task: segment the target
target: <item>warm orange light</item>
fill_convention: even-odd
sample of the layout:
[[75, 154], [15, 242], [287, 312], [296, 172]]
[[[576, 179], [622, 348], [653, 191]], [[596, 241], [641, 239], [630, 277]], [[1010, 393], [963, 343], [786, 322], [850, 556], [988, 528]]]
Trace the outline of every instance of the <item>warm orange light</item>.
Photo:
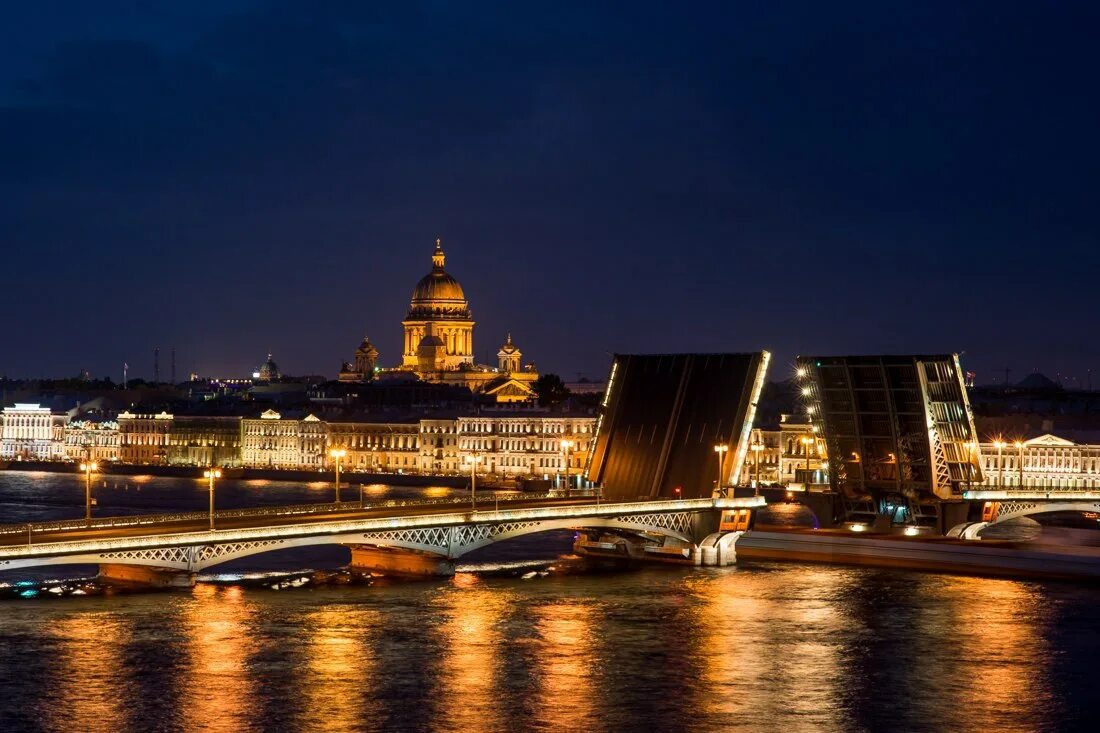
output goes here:
[[329, 455], [334, 458], [341, 458], [345, 457], [347, 453], [345, 449], [340, 448], [338, 449], [333, 449], [329, 451]]
[[714, 451], [720, 453], [726, 452], [729, 449], [727, 445], [714, 445]]

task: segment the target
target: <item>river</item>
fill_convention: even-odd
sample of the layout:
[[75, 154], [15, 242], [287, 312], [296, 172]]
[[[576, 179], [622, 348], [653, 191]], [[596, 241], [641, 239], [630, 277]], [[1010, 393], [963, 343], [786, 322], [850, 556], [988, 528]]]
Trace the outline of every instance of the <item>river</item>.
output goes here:
[[[1100, 633], [1100, 587], [1085, 585], [961, 577], [908, 571], [772, 563], [720, 568], [657, 567], [632, 570], [602, 570], [557, 559], [568, 550], [568, 537], [532, 538], [467, 564], [450, 580], [300, 587], [278, 591], [223, 579], [184, 591], [113, 596], [20, 598], [0, 602], [0, 718], [4, 730], [417, 731], [614, 731], [1091, 730]], [[81, 515], [83, 488], [79, 476], [0, 473], [0, 519], [9, 522]], [[206, 496], [199, 481], [118, 478], [118, 488], [98, 486], [101, 513], [203, 508]], [[228, 480], [218, 492], [224, 506], [328, 498], [323, 488]], [[425, 489], [375, 489], [385, 499], [422, 494]]]

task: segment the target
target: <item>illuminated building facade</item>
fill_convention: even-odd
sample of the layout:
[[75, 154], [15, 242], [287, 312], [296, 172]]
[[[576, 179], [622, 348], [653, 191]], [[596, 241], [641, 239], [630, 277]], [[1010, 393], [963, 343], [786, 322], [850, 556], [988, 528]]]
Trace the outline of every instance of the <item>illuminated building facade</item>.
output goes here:
[[974, 422], [957, 355], [909, 356], [798, 357], [798, 379], [814, 439], [811, 447], [822, 459], [831, 487], [846, 500], [846, 513], [874, 521], [875, 517], [886, 516], [892, 524], [929, 523], [941, 519], [940, 502], [960, 499], [966, 483], [982, 479]]
[[[326, 424], [327, 434], [327, 445], [331, 448], [340, 448], [346, 450], [346, 455], [340, 462], [348, 470], [365, 471], [412, 472], [417, 470], [419, 454], [420, 426], [417, 422], [400, 423], [352, 422], [330, 422]], [[331, 458], [326, 458], [327, 463], [331, 464]]]
[[96, 422], [88, 420], [74, 419], [64, 428], [64, 458], [76, 462], [89, 460], [97, 463], [118, 462], [120, 455], [120, 433], [117, 421], [108, 421]]
[[0, 414], [2, 425], [0, 432], [0, 458], [27, 460], [60, 460], [63, 456], [64, 431], [67, 420], [66, 416], [52, 414], [49, 408], [29, 403], [17, 403], [13, 406], [5, 407]]
[[167, 463], [168, 433], [173, 421], [174, 415], [163, 412], [156, 414], [136, 414], [126, 411], [118, 415], [117, 420], [119, 428], [119, 462], [136, 465], [161, 465]]
[[166, 460], [169, 465], [236, 467], [241, 465], [242, 421], [241, 417], [175, 416], [168, 428]]
[[462, 286], [445, 268], [446, 256], [438, 238], [432, 256], [432, 269], [414, 287], [406, 316], [402, 323], [403, 339], [401, 362], [396, 368], [378, 369], [378, 351], [366, 338], [357, 350], [353, 362], [343, 363], [339, 379], [347, 382], [368, 381], [372, 376], [381, 379], [414, 379], [463, 387], [498, 402], [525, 402], [534, 398], [533, 384], [539, 376], [533, 364], [522, 364], [522, 353], [509, 335], [497, 354], [497, 366], [476, 364], [474, 356], [474, 318]]
[[1049, 433], [1027, 440], [1006, 440], [980, 443], [981, 471], [984, 481], [975, 481], [972, 487], [986, 489], [1035, 489], [1041, 491], [1050, 491], [1080, 489], [1100, 489], [1100, 445], [1076, 443]]
[[547, 416], [543, 417], [497, 415], [460, 417], [456, 420], [454, 443], [460, 464], [466, 461], [466, 456], [479, 457], [478, 470], [507, 476], [557, 476], [565, 473], [568, 465], [569, 476], [578, 476], [583, 472], [594, 436], [595, 418], [588, 416]]
[[283, 419], [278, 412], [269, 409], [262, 413], [258, 419], [242, 419], [241, 424], [241, 459], [244, 466], [280, 468], [300, 468], [303, 457], [300, 421], [292, 419]]

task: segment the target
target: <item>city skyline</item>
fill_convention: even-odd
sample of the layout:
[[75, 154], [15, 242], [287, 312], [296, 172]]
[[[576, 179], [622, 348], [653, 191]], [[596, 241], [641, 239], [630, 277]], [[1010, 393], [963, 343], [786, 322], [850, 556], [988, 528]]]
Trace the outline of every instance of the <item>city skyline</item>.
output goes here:
[[504, 6], [491, 13], [413, 5], [402, 12], [322, 5], [308, 8], [239, 1], [212, 9], [175, 6], [15, 8], [0, 38], [0, 218], [9, 274], [0, 303], [8, 318], [0, 375], [63, 377], [87, 368], [94, 376], [151, 376], [153, 347], [177, 350], [177, 373], [248, 374], [270, 351], [287, 373], [335, 375], [350, 340], [370, 335], [387, 362], [400, 352], [399, 322], [425, 246], [442, 236], [473, 302], [484, 350], [511, 330], [542, 371], [603, 380], [613, 353], [769, 350], [776, 355], [773, 379], [801, 353], [957, 353], [982, 382], [1015, 381], [1036, 370], [1081, 381], [1100, 363], [1100, 348], [1091, 340], [1090, 266], [1097, 235], [1088, 190], [1098, 157], [1090, 135], [1098, 104], [1088, 95], [1088, 38], [1097, 11], [1089, 6], [959, 8], [947, 5], [811, 7], [792, 14], [772, 6], [707, 8], [707, 21], [659, 6], [636, 5], [626, 20], [611, 6], [561, 5], [546, 11]]

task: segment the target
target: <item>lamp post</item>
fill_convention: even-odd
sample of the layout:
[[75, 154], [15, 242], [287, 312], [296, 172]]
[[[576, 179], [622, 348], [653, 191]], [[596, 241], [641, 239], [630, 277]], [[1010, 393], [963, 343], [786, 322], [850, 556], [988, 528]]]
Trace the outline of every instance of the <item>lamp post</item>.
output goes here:
[[809, 483], [808, 477], [810, 469], [811, 446], [814, 444], [814, 438], [810, 436], [804, 436], [799, 440], [804, 447], [806, 458], [806, 462], [805, 469], [807, 474], [806, 483]]
[[729, 446], [725, 444], [715, 444], [714, 449], [718, 458], [718, 475], [717, 490], [718, 494], [721, 494], [722, 490], [723, 466], [725, 453], [729, 450]]
[[214, 530], [215, 526], [215, 516], [214, 512], [215, 502], [214, 498], [215, 494], [215, 479], [221, 478], [221, 470], [213, 467], [204, 471], [203, 476], [208, 479], [209, 495], [209, 526], [210, 530]]
[[1018, 489], [1022, 490], [1024, 486], [1024, 442], [1017, 440], [1014, 444], [1018, 451]]
[[570, 482], [570, 458], [572, 449], [575, 445], [574, 441], [566, 439], [563, 439], [560, 443], [565, 459], [565, 474], [564, 478], [565, 482], [566, 497], [570, 497], [570, 491], [571, 487]]
[[476, 468], [478, 464], [482, 462], [482, 456], [475, 454], [473, 455], [466, 455], [464, 461], [470, 465], [471, 471], [471, 499], [472, 511], [476, 511]]
[[331, 449], [329, 454], [335, 461], [335, 500], [336, 504], [340, 504], [340, 473], [341, 459], [345, 457], [347, 452], [342, 448], [335, 449]]
[[97, 471], [98, 467], [98, 463], [89, 461], [90, 462], [81, 463], [79, 468], [85, 475], [85, 479], [86, 511], [85, 516], [86, 524], [90, 526], [91, 518], [91, 500], [90, 477], [93, 472]]
[[998, 489], [1003, 490], [1004, 467], [1003, 460], [1003, 450], [1006, 445], [1007, 444], [1003, 441], [999, 439], [994, 442], [994, 446], [997, 450], [998, 460]]
[[754, 464], [756, 476], [754, 491], [754, 496], [759, 496], [760, 480], [760, 463], [761, 453], [764, 449], [764, 445], [759, 441], [759, 435], [757, 435], [755, 440], [750, 444], [750, 448], [753, 452], [754, 456]]

